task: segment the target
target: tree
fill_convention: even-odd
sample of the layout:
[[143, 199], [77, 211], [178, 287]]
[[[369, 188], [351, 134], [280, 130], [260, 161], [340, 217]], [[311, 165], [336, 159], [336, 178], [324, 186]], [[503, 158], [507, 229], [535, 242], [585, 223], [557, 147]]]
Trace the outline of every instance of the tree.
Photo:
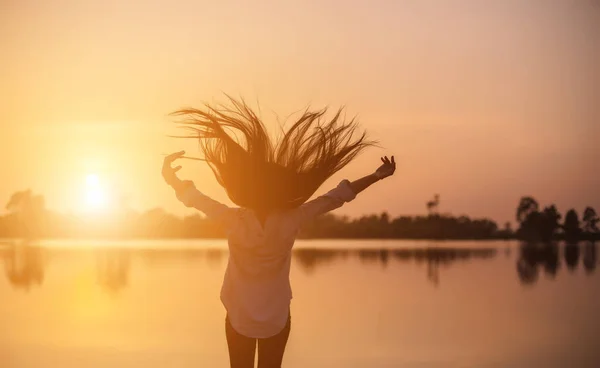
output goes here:
[[43, 195], [33, 195], [30, 189], [12, 194], [6, 207], [11, 213], [17, 217], [17, 223], [20, 228], [20, 232], [26, 240], [30, 240], [35, 239], [41, 235], [43, 217], [45, 213], [45, 201]]
[[438, 206], [439, 206], [440, 198], [439, 194], [435, 194], [433, 200], [427, 202], [426, 205], [428, 211], [430, 215], [434, 214], [437, 210]]
[[561, 218], [561, 216], [557, 209], [555, 205], [550, 205], [552, 206], [545, 207], [542, 213], [540, 224], [540, 236], [543, 241], [548, 242], [553, 238], [556, 231], [560, 226], [559, 221]]
[[565, 235], [565, 239], [570, 242], [578, 240], [581, 232], [579, 220], [577, 212], [573, 209], [571, 209], [566, 214], [563, 226], [563, 230]]
[[591, 233], [598, 232], [599, 230], [597, 226], [598, 222], [600, 222], [600, 220], [595, 210], [591, 207], [586, 207], [584, 211], [583, 218], [584, 225], [583, 228], [585, 232]]
[[532, 197], [526, 196], [527, 197], [522, 197], [519, 203], [516, 214], [516, 218], [519, 223], [523, 223], [531, 213], [538, 212], [539, 206], [538, 202]]
[[542, 225], [541, 225], [543, 217], [539, 210], [539, 204], [533, 197], [525, 196], [527, 197], [522, 197], [517, 208], [516, 214], [516, 218], [520, 226], [517, 231], [517, 234], [519, 238], [529, 241], [536, 241], [540, 239]]

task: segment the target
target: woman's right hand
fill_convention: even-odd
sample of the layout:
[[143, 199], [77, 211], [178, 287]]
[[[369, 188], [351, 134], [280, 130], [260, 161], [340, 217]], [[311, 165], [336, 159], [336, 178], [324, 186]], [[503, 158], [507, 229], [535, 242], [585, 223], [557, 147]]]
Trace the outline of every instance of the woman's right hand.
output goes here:
[[176, 173], [181, 169], [181, 166], [172, 167], [172, 163], [176, 160], [182, 157], [185, 153], [185, 151], [180, 151], [169, 155], [164, 158], [162, 169], [162, 175], [164, 179], [167, 184], [173, 187], [177, 187], [182, 181], [177, 177]]

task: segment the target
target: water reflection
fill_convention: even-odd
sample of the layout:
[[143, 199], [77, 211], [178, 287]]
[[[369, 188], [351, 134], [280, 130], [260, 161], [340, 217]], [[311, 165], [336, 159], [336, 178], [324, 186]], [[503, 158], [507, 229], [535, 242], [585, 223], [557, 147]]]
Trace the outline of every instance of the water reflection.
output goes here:
[[358, 255], [362, 262], [367, 263], [379, 263], [384, 269], [388, 264], [391, 255], [394, 259], [401, 262], [407, 262], [413, 260], [418, 264], [425, 263], [427, 268], [427, 279], [437, 286], [440, 282], [440, 266], [448, 266], [454, 262], [461, 260], [467, 260], [476, 258], [481, 259], [490, 258], [496, 256], [497, 252], [496, 248], [480, 248], [476, 249], [456, 248], [424, 247], [426, 248], [386, 249], [364, 249], [358, 251]]
[[[15, 287], [28, 290], [35, 285], [39, 286], [43, 283], [48, 254], [53, 255], [63, 254], [72, 257], [91, 251], [94, 257], [98, 283], [106, 292], [116, 293], [129, 286], [131, 266], [134, 262], [141, 262], [148, 267], [158, 267], [163, 263], [178, 262], [203, 263], [210, 267], [222, 267], [227, 255], [226, 249], [218, 248], [171, 249], [165, 248], [105, 248], [101, 247], [60, 250], [25, 244], [14, 244], [0, 248], [0, 257], [3, 261], [6, 280]], [[434, 285], [440, 285], [442, 269], [458, 262], [489, 259], [495, 257], [499, 251], [495, 248], [455, 248], [430, 246], [432, 247], [388, 249], [321, 249], [299, 248], [294, 251], [294, 261], [304, 273], [313, 274], [319, 268], [334, 262], [345, 261], [350, 258], [357, 259], [367, 267], [377, 266], [384, 269], [404, 263], [413, 262], [424, 267], [425, 276]], [[562, 247], [555, 243], [541, 244], [521, 244], [515, 264], [520, 282], [525, 285], [536, 283], [542, 271], [550, 280], [557, 277], [563, 258], [567, 269], [572, 272], [581, 266], [587, 274], [594, 273], [598, 262], [596, 244], [588, 242], [584, 244], [567, 244]], [[509, 257], [511, 253], [504, 250]]]
[[126, 286], [127, 287], [130, 264], [130, 250], [126, 249], [102, 249], [96, 251], [96, 265], [98, 282], [100, 286], [110, 293], [115, 293]]
[[584, 247], [583, 263], [585, 270], [589, 273], [593, 273], [597, 265], [597, 255], [596, 244], [592, 242], [587, 242]]
[[533, 244], [521, 244], [519, 257], [517, 260], [517, 269], [520, 280], [523, 284], [531, 284], [537, 281], [539, 276], [539, 268], [542, 267], [545, 273], [551, 278], [555, 278], [560, 266], [559, 255], [559, 246], [555, 243], [550, 243], [541, 245]]
[[[519, 256], [517, 260], [517, 270], [521, 283], [526, 285], [535, 283], [539, 279], [540, 267], [553, 280], [560, 268], [560, 251], [561, 247], [555, 243], [535, 244], [525, 243], [520, 246]], [[570, 272], [574, 272], [579, 264], [581, 245], [576, 243], [566, 243], [563, 248], [563, 255], [565, 264]], [[588, 242], [583, 245], [583, 266], [587, 273], [593, 273], [597, 264], [597, 257], [596, 244], [592, 242]]]
[[572, 271], [576, 269], [579, 259], [580, 251], [579, 247], [577, 243], [569, 243], [565, 245], [564, 254], [565, 262], [569, 270]]
[[24, 243], [22, 244], [12, 245], [6, 248], [0, 255], [4, 262], [5, 275], [10, 284], [17, 288], [28, 290], [34, 285], [41, 285], [44, 279], [44, 250], [40, 247]]
[[434, 285], [438, 285], [440, 281], [440, 266], [447, 266], [459, 260], [482, 259], [494, 257], [497, 253], [496, 248], [465, 249], [451, 248], [427, 247], [428, 248], [380, 249], [365, 249], [353, 250], [297, 249], [294, 254], [295, 261], [308, 273], [313, 273], [317, 266], [328, 263], [338, 259], [344, 259], [350, 256], [357, 256], [364, 265], [378, 265], [384, 268], [388, 267], [391, 259], [401, 262], [408, 262], [413, 260], [418, 264], [425, 263], [427, 268], [427, 277]]
[[222, 261], [225, 256], [226, 251], [219, 249], [207, 249], [205, 253], [208, 264], [213, 267], [219, 267]]
[[293, 256], [295, 260], [306, 273], [309, 274], [313, 273], [316, 267], [333, 261], [342, 258], [346, 258], [351, 251], [347, 250], [317, 249], [307, 248], [295, 249]]

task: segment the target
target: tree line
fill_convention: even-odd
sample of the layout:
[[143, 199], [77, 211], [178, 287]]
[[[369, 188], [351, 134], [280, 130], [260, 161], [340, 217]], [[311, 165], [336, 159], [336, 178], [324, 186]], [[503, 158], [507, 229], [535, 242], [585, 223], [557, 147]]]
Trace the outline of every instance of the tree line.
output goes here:
[[519, 224], [519, 228], [515, 234], [517, 238], [530, 242], [542, 242], [546, 243], [556, 239], [564, 240], [571, 243], [581, 240], [596, 240], [600, 239], [598, 225], [600, 220], [594, 208], [589, 206], [584, 209], [581, 221], [577, 211], [574, 208], [567, 211], [563, 221], [561, 223], [562, 215], [554, 204], [546, 206], [542, 209], [537, 201], [531, 196], [521, 197], [516, 213], [516, 219]]
[[[510, 239], [517, 238], [529, 241], [547, 241], [557, 239], [577, 240], [582, 239], [599, 240], [598, 217], [594, 209], [589, 207], [584, 210], [582, 227], [576, 210], [569, 210], [562, 224], [560, 214], [553, 204], [541, 210], [533, 197], [523, 197], [518, 204], [516, 215], [519, 228], [514, 232], [508, 222], [502, 229], [491, 219], [439, 214], [440, 196], [436, 194], [433, 200], [426, 203], [428, 214], [423, 216], [401, 216], [393, 218], [386, 212], [376, 215], [368, 215], [352, 219], [327, 213], [302, 227], [299, 238], [364, 238], [403, 239]], [[217, 224], [199, 214], [182, 217], [175, 216], [158, 207], [141, 213], [123, 208], [107, 216], [76, 216], [57, 213], [46, 209], [44, 197], [27, 190], [13, 194], [6, 205], [8, 213], [0, 218], [0, 238], [23, 238], [27, 239], [83, 237], [104, 238], [224, 238], [226, 233]]]

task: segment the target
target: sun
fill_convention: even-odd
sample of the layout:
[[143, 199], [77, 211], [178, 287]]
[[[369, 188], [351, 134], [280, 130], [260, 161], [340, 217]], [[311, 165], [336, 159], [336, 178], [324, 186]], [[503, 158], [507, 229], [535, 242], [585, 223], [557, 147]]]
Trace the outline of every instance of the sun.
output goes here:
[[88, 174], [86, 177], [86, 185], [89, 187], [97, 187], [99, 184], [99, 178], [97, 174]]
[[106, 208], [108, 204], [108, 200], [105, 189], [102, 186], [101, 180], [98, 175], [93, 173], [86, 176], [85, 185], [85, 205], [86, 209], [94, 211], [101, 210]]

